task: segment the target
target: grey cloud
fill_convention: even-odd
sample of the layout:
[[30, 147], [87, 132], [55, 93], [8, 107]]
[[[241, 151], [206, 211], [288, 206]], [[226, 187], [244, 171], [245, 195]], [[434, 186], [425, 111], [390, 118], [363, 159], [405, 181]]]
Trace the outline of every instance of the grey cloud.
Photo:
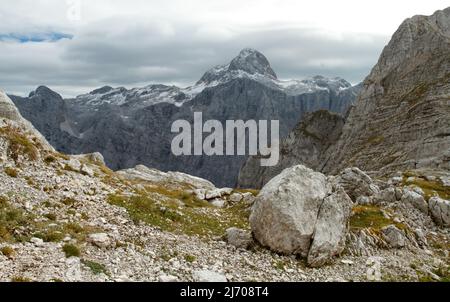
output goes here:
[[[82, 94], [95, 87], [106, 85], [133, 87], [151, 83], [158, 83], [190, 85], [196, 82], [206, 70], [215, 65], [228, 63], [244, 46], [256, 48], [266, 55], [280, 78], [299, 78], [321, 74], [327, 76], [340, 76], [354, 83], [361, 81], [370, 71], [389, 37], [383, 36], [349, 34], [338, 38], [324, 34], [316, 29], [306, 28], [267, 27], [248, 30], [216, 29], [207, 30], [201, 26], [190, 24], [170, 24], [159, 21], [141, 22], [129, 19], [103, 21], [95, 26], [84, 28], [75, 34], [71, 41], [56, 42], [54, 47], [40, 46], [34, 43], [4, 47], [0, 41], [0, 86], [10, 92], [26, 94], [30, 88], [40, 85], [48, 85], [64, 95]], [[4, 56], [2, 52], [18, 50], [15, 55]]]

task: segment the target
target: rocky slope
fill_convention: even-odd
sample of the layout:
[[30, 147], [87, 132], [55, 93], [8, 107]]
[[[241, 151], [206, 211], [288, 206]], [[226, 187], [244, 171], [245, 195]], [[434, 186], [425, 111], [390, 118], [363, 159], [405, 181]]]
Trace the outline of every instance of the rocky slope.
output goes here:
[[329, 155], [329, 160], [322, 171], [335, 173], [345, 167], [356, 166], [368, 171], [377, 171], [381, 174], [391, 174], [399, 170], [430, 167], [430, 168], [450, 169], [450, 51], [450, 7], [429, 16], [416, 16], [404, 21], [382, 53], [378, 63], [364, 82], [364, 87], [345, 124], [341, 138]]
[[[115, 173], [106, 167], [100, 154], [69, 156], [56, 152], [27, 121], [23, 119], [7, 96], [0, 92], [0, 281], [7, 281], [301, 281], [448, 280], [449, 234], [447, 228], [450, 203], [443, 199], [449, 197], [449, 175], [430, 171], [417, 171], [394, 178], [387, 183], [374, 181], [356, 168], [348, 171], [334, 179], [298, 166], [292, 173], [302, 172], [293, 177], [286, 171], [273, 180], [302, 192], [303, 207], [320, 209], [307, 216], [288, 207], [302, 207], [292, 200], [292, 193], [279, 191], [277, 185], [269, 185], [261, 193], [214, 187], [211, 182], [180, 173], [166, 173], [140, 166]], [[279, 230], [280, 226], [293, 234], [306, 227], [315, 229], [313, 245], [299, 255], [308, 251], [308, 262], [290, 255], [290, 250], [282, 250], [285, 255], [271, 252], [272, 244], [262, 243], [270, 249], [260, 246], [258, 228], [270, 233], [269, 226]], [[339, 235], [338, 245], [329, 245], [328, 234]], [[285, 244], [294, 237], [286, 233], [276, 244]], [[303, 222], [300, 226], [290, 219], [290, 215], [295, 215]], [[345, 200], [343, 211], [336, 211], [336, 205]], [[328, 195], [328, 188], [337, 188], [336, 195]], [[422, 206], [429, 199], [429, 211]], [[282, 212], [284, 219], [272, 219]], [[324, 190], [321, 196], [314, 188]], [[251, 229], [256, 236], [256, 241], [252, 238]], [[257, 210], [263, 206], [268, 210]], [[325, 262], [332, 265], [322, 267]], [[257, 221], [271, 221], [266, 224]]]
[[154, 85], [129, 90], [122, 88], [103, 87], [92, 92], [61, 103], [61, 98], [55, 93], [49, 93], [47, 89], [40, 87], [27, 98], [12, 97], [22, 114], [32, 122], [49, 140], [59, 151], [75, 154], [79, 153], [102, 152], [108, 166], [115, 170], [134, 167], [138, 164], [143, 164], [165, 171], [179, 171], [205, 178], [220, 186], [232, 186], [236, 184], [240, 167], [245, 162], [246, 157], [230, 156], [175, 157], [171, 155], [170, 146], [173, 135], [170, 131], [172, 122], [178, 119], [192, 121], [194, 112], [202, 111], [204, 120], [213, 119], [221, 121], [229, 120], [268, 119], [280, 120], [282, 136], [286, 136], [301, 119], [305, 113], [323, 109], [341, 113], [346, 112], [354, 100], [360, 87], [351, 85], [341, 78], [330, 79], [318, 76], [311, 79], [287, 81], [279, 80], [264, 55], [253, 49], [245, 49], [228, 64], [210, 69], [193, 87], [181, 88], [172, 86]]

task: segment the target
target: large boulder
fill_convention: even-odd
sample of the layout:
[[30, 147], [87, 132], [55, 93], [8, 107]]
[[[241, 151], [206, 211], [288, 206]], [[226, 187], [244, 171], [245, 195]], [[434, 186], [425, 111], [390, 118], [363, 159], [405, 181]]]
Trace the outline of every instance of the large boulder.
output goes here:
[[324, 265], [331, 259], [341, 253], [345, 247], [345, 239], [348, 229], [348, 223], [352, 207], [352, 201], [341, 187], [338, 187], [336, 191], [324, 199], [320, 209], [315, 227], [312, 244], [309, 251], [307, 262], [312, 267], [316, 267]]
[[255, 202], [250, 219], [250, 223], [255, 237], [262, 245], [270, 247], [274, 251], [286, 254], [299, 254], [305, 258], [308, 253], [320, 206], [330, 190], [326, 176], [320, 173], [311, 170], [303, 166], [295, 166], [284, 171], [273, 179], [262, 189]]
[[401, 200], [404, 203], [409, 204], [426, 214], [428, 213], [428, 205], [423, 196], [409, 188], [405, 188], [404, 193]]
[[432, 197], [429, 201], [429, 207], [430, 213], [436, 223], [440, 225], [449, 227], [450, 225], [450, 201], [437, 197]]
[[342, 251], [347, 230], [348, 219], [350, 215], [352, 202], [343, 189], [338, 186], [333, 191], [333, 186], [326, 176], [303, 166], [295, 166], [285, 170], [279, 175], [273, 179], [262, 189], [255, 202], [250, 219], [251, 227], [255, 238], [258, 242], [276, 252], [287, 254], [295, 254], [308, 258], [311, 266], [319, 266], [329, 261], [331, 257]]

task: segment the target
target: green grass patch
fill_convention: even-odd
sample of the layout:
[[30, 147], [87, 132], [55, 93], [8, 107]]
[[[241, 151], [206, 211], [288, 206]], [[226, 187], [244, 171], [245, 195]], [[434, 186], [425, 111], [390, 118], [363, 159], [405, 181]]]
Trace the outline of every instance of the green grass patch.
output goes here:
[[18, 129], [8, 126], [9, 127], [0, 128], [0, 136], [6, 138], [9, 142], [8, 150], [8, 154], [14, 161], [18, 161], [20, 155], [28, 157], [31, 160], [35, 160], [38, 158], [39, 154], [38, 148], [40, 147], [37, 143], [30, 140], [27, 136], [22, 133]]
[[15, 250], [11, 247], [9, 246], [5, 246], [0, 249], [0, 253], [9, 258], [12, 258], [15, 254]]
[[32, 218], [31, 216], [26, 214], [22, 209], [15, 208], [9, 204], [8, 200], [4, 197], [0, 197], [0, 241], [13, 242], [19, 241], [23, 241], [23, 239], [19, 232], [16, 232], [20, 229], [25, 229], [29, 227], [29, 222]]
[[77, 203], [77, 200], [73, 198], [65, 198], [61, 200], [61, 204], [62, 203], [67, 206], [71, 206]]
[[11, 278], [11, 282], [18, 283], [28, 283], [33, 282], [32, 280], [26, 277], [20, 276], [15, 276]]
[[18, 174], [18, 170], [15, 169], [10, 167], [8, 167], [4, 169], [5, 174], [6, 174], [11, 177], [13, 178], [17, 178], [19, 173]]
[[56, 162], [57, 160], [57, 158], [53, 155], [47, 155], [44, 159], [44, 161], [46, 164], [50, 164]]
[[[437, 181], [431, 181], [427, 180], [415, 175], [411, 173], [405, 173], [403, 181], [403, 185], [407, 186], [412, 185], [419, 187], [424, 191], [425, 195], [425, 199], [428, 200], [432, 197], [436, 195], [446, 200], [450, 200], [450, 187], [445, 186], [441, 183]], [[414, 177], [414, 180], [407, 181], [409, 177]]]
[[[132, 196], [114, 195], [110, 195], [108, 199], [111, 204], [125, 208], [135, 222], [143, 222], [160, 228], [165, 231], [182, 234], [205, 236], [220, 236], [224, 234], [225, 230], [231, 227], [236, 227], [245, 229], [249, 229], [248, 218], [249, 214], [244, 203], [239, 203], [230, 208], [222, 209], [213, 208], [203, 202], [199, 203], [190, 197], [185, 199], [181, 196], [179, 191], [171, 191], [164, 188], [160, 188], [157, 193], [163, 195], [168, 198], [163, 200], [158, 195], [141, 192]], [[179, 200], [183, 201], [184, 205], [180, 207]]]
[[186, 262], [191, 263], [195, 262], [197, 259], [195, 256], [191, 255], [185, 255], [185, 257], [184, 257]]
[[62, 249], [65, 254], [67, 258], [74, 257], [79, 257], [81, 256], [81, 252], [78, 246], [71, 244], [65, 244], [62, 248]]
[[371, 228], [375, 230], [381, 230], [382, 228], [395, 223], [391, 219], [386, 218], [380, 208], [375, 206], [357, 206], [353, 208], [352, 215], [350, 219], [350, 228], [353, 230], [358, 230], [362, 229]]
[[82, 264], [89, 268], [92, 272], [93, 274], [98, 275], [103, 274], [107, 275], [109, 274], [107, 268], [102, 264], [92, 261], [83, 259], [82, 261], [81, 259]]

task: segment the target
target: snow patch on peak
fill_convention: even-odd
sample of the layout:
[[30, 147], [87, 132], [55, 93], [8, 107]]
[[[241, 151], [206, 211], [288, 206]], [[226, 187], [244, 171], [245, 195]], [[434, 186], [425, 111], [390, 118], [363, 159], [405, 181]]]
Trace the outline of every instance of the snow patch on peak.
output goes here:
[[260, 83], [273, 89], [277, 89], [282, 91], [289, 95], [297, 95], [324, 90], [333, 91], [337, 93], [348, 89], [353, 86], [342, 78], [328, 78], [321, 76], [317, 76], [302, 80], [279, 80], [270, 66], [269, 62], [265, 56], [257, 50], [250, 48], [244, 48], [229, 64], [216, 66], [206, 72], [200, 80], [195, 85], [185, 88], [180, 88], [175, 86], [157, 85], [151, 85], [141, 88], [134, 88], [130, 90], [123, 88], [114, 88], [107, 86], [97, 89], [88, 94], [79, 96], [75, 100], [78, 104], [98, 107], [104, 104], [131, 106], [139, 108], [160, 103], [170, 103], [180, 107], [186, 102], [191, 100], [205, 89], [215, 87], [219, 85], [224, 84], [236, 79], [249, 79]]

